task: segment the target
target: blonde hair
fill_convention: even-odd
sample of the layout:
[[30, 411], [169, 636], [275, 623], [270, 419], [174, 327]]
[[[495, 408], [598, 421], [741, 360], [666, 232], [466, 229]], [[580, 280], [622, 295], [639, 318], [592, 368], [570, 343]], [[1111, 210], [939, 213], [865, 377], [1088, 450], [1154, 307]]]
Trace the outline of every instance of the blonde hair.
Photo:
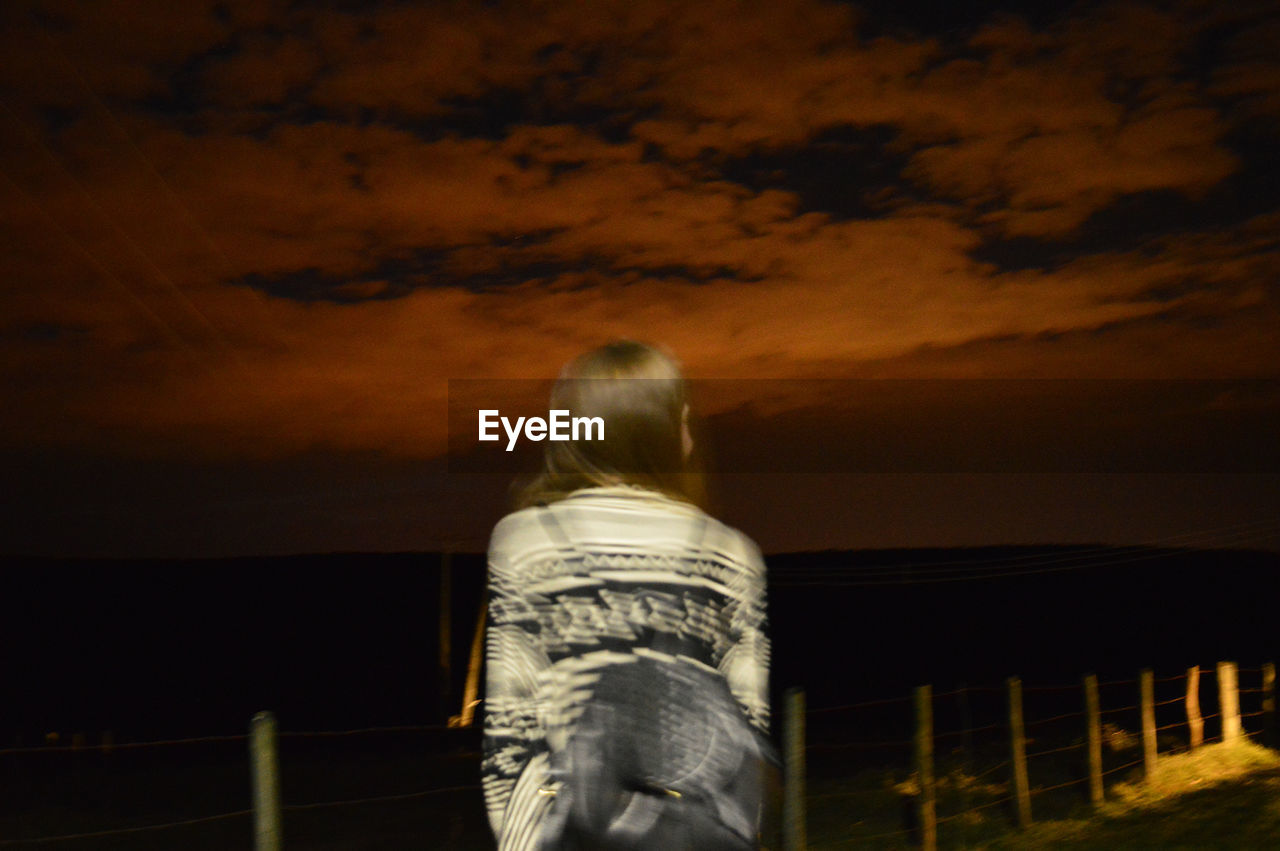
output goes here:
[[599, 417], [604, 423], [604, 439], [547, 442], [541, 472], [515, 492], [516, 507], [547, 504], [583, 488], [631, 484], [700, 506], [705, 503], [704, 478], [686, 452], [683, 438], [687, 412], [687, 388], [676, 359], [655, 347], [630, 340], [618, 340], [578, 356], [563, 368], [551, 392], [551, 409], [568, 410], [573, 417]]

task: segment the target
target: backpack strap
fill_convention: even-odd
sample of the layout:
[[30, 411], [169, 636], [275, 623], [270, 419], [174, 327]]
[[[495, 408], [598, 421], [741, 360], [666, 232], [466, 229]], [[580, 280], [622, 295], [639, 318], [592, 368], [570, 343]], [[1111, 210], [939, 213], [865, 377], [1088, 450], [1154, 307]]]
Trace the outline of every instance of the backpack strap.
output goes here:
[[548, 535], [557, 546], [568, 551], [581, 554], [580, 550], [574, 542], [570, 540], [559, 522], [554, 515], [553, 509], [548, 506], [541, 506], [536, 509], [541, 524]]
[[[556, 518], [552, 507], [544, 505], [537, 508], [537, 512], [540, 523], [551, 539], [557, 546], [565, 550], [583, 556], [583, 550], [568, 536], [563, 527]], [[702, 553], [705, 549], [705, 543], [710, 531], [710, 518], [703, 512], [699, 510], [696, 524], [689, 541], [691, 552]]]

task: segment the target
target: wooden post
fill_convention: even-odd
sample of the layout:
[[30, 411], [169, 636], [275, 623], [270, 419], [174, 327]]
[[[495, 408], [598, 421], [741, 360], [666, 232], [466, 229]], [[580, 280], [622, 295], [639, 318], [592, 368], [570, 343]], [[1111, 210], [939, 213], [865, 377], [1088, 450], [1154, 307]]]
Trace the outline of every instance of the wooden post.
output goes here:
[[803, 690], [794, 687], [786, 692], [785, 701], [784, 736], [785, 758], [783, 831], [783, 848], [787, 851], [804, 851], [807, 847], [805, 800], [805, 696]]
[[937, 843], [934, 774], [932, 703], [931, 686], [925, 685], [915, 688], [916, 731], [915, 736], [915, 759], [919, 782], [918, 817], [922, 850], [927, 851], [936, 851]]
[[972, 741], [971, 730], [972, 724], [968, 693], [967, 684], [961, 683], [958, 690], [957, 700], [959, 705], [959, 709], [961, 728], [961, 742], [963, 763], [966, 770], [967, 770], [972, 751]]
[[1219, 662], [1217, 666], [1219, 697], [1223, 742], [1235, 742], [1240, 738], [1242, 733], [1239, 705], [1237, 667], [1234, 662]]
[[1140, 692], [1140, 707], [1143, 747], [1144, 774], [1148, 782], [1153, 778], [1156, 766], [1157, 754], [1157, 742], [1154, 706], [1154, 678], [1152, 669], [1142, 669], [1139, 676]]
[[452, 704], [451, 689], [452, 678], [451, 665], [452, 654], [451, 649], [452, 628], [451, 615], [452, 608], [451, 577], [451, 553], [447, 548], [441, 555], [438, 625], [439, 623], [438, 690], [439, 713], [446, 721], [449, 716], [449, 708]]
[[1010, 676], [1007, 680], [1011, 755], [1014, 789], [1019, 827], [1028, 827], [1032, 821], [1026, 761], [1021, 689], [1020, 678]]
[[[967, 684], [961, 683], [958, 690], [958, 696], [961, 730], [962, 764], [962, 770], [966, 775], [970, 769], [972, 757], [972, 723]], [[971, 788], [969, 784], [963, 784], [962, 797], [962, 808], [967, 811], [970, 807], [972, 802]]]
[[1275, 695], [1276, 687], [1276, 680], [1275, 663], [1268, 662], [1262, 665], [1262, 699], [1263, 741], [1266, 746], [1273, 749], [1280, 748], [1280, 743], [1277, 738], [1275, 714], [1276, 699]]
[[1084, 677], [1084, 687], [1086, 710], [1087, 738], [1087, 756], [1090, 790], [1090, 799], [1093, 806], [1098, 807], [1104, 802], [1104, 789], [1102, 779], [1102, 764], [1098, 684], [1096, 675], [1090, 674]]
[[1186, 700], [1186, 709], [1189, 731], [1189, 748], [1194, 750], [1202, 746], [1204, 738], [1204, 722], [1201, 714], [1199, 698], [1200, 684], [1200, 669], [1198, 665], [1187, 669]]
[[276, 742], [276, 720], [271, 712], [260, 712], [252, 717], [250, 736], [253, 802], [254, 816], [254, 851], [280, 851], [282, 844], [281, 808], [278, 778]]
[[458, 719], [458, 726], [468, 728], [472, 726], [474, 719], [474, 710], [479, 701], [477, 697], [478, 691], [480, 672], [483, 661], [485, 626], [487, 611], [487, 603], [482, 594], [482, 599], [473, 638], [467, 676], [464, 688], [463, 702]]

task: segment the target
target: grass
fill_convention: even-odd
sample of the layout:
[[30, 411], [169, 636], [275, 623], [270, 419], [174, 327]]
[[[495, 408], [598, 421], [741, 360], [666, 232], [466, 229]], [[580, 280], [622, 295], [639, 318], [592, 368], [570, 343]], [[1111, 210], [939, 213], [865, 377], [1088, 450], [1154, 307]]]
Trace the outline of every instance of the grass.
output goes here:
[[1230, 848], [1234, 849], [1275, 848], [1280, 841], [1280, 757], [1275, 752], [1247, 742], [1236, 744], [1215, 744], [1193, 752], [1162, 757], [1150, 782], [1136, 780], [1118, 784], [1095, 818], [1049, 821], [992, 844], [991, 848], [1110, 848], [1119, 849]]
[[[1021, 832], [1014, 827], [1004, 749], [998, 740], [968, 753], [948, 752], [937, 755], [938, 847], [945, 849], [1243, 849], [1280, 847], [1280, 754], [1248, 743], [1210, 745], [1190, 753], [1173, 740], [1165, 741], [1154, 778], [1144, 779], [1137, 737], [1115, 733], [1103, 753], [1107, 803], [1095, 811], [1088, 802], [1081, 753], [1074, 740], [1034, 742], [1041, 756], [1029, 760], [1034, 825]], [[156, 824], [249, 807], [248, 765], [241, 742], [171, 752], [120, 752], [107, 759], [101, 754], [34, 754], [21, 772], [0, 771], [0, 839], [18, 839]], [[385, 743], [285, 742], [281, 753], [285, 803], [350, 800], [479, 783], [475, 751], [407, 739]], [[478, 789], [407, 799], [285, 812], [285, 847], [321, 851], [385, 851], [428, 848], [480, 851], [493, 848]], [[848, 751], [813, 751], [808, 782], [808, 834], [812, 850], [920, 847], [912, 825], [916, 780], [899, 765], [855, 770]], [[250, 847], [251, 820], [242, 818], [140, 833], [41, 844], [37, 847], [68, 851], [215, 851]]]
[[[1032, 773], [1032, 809], [1035, 822], [1025, 830], [1015, 829], [1006, 768], [991, 760], [987, 774], [944, 760], [939, 761], [937, 785], [938, 843], [941, 849], [1244, 849], [1280, 847], [1280, 754], [1246, 741], [1234, 744], [1212, 744], [1191, 752], [1162, 755], [1152, 778], [1146, 779], [1141, 765], [1115, 771], [1107, 778], [1106, 803], [1096, 810], [1086, 801], [1087, 785], [1078, 781], [1081, 767], [1070, 758], [1039, 766]], [[809, 845], [817, 851], [851, 848], [919, 848], [919, 837], [914, 825], [915, 778], [888, 769], [825, 782], [810, 782]], [[1104, 767], [1123, 766], [1140, 755], [1129, 749], [1111, 755]]]

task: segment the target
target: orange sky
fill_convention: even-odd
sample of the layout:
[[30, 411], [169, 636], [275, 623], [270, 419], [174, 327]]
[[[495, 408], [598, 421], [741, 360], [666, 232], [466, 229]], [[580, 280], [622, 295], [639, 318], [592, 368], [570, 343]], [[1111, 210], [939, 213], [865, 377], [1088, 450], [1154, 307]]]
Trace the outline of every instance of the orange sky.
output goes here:
[[12, 2], [0, 14], [0, 353], [0, 448], [13, 455], [40, 452], [240, 465], [286, 464], [312, 453], [364, 453], [421, 464], [443, 450], [448, 378], [547, 377], [579, 350], [625, 335], [664, 343], [699, 377], [1275, 377], [1280, 176], [1271, 154], [1280, 133], [1280, 35], [1274, 3], [1086, 4], [1058, 17], [979, 9], [955, 25], [932, 30], [877, 7], [825, 2], [446, 3], [346, 13], [279, 4]]

